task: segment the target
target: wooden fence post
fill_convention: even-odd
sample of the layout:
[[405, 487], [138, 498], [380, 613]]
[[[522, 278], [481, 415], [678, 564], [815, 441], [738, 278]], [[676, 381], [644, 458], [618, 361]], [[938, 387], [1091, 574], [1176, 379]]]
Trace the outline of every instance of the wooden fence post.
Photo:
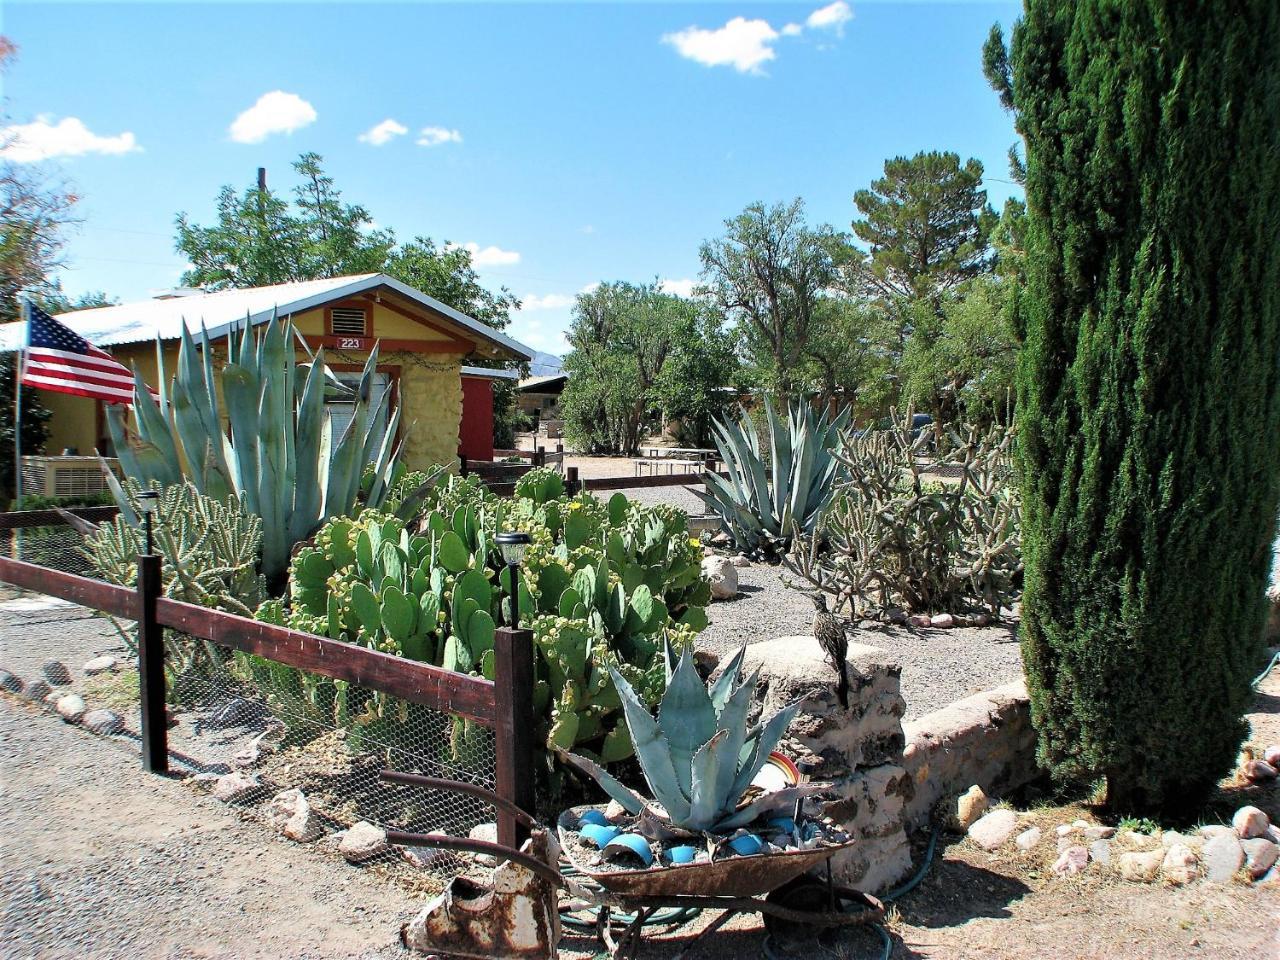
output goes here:
[[[496, 714], [494, 727], [496, 762], [496, 793], [532, 815], [535, 805], [534, 776], [534, 740], [533, 695], [534, 677], [532, 631], [503, 626], [495, 632], [495, 688]], [[517, 849], [529, 833], [511, 814], [498, 810], [497, 815], [498, 843]]]
[[533, 463], [533, 467], [544, 467], [546, 463], [546, 452], [544, 447], [538, 446], [534, 452]]
[[566, 469], [566, 491], [569, 496], [575, 496], [581, 491], [579, 477], [579, 468], [575, 466], [571, 466]]
[[138, 653], [139, 661], [141, 750], [143, 767], [148, 772], [167, 773], [168, 766], [164, 663], [165, 657], [163, 631], [157, 620], [157, 601], [161, 592], [161, 557], [155, 554], [143, 554], [138, 557]]

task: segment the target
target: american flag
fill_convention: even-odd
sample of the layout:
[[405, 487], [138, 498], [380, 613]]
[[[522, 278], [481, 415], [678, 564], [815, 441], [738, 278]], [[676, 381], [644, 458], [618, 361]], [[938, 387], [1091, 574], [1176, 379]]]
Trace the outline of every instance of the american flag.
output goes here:
[[87, 397], [111, 403], [132, 404], [134, 378], [129, 370], [109, 355], [34, 305], [28, 305], [28, 343], [24, 358], [21, 381], [25, 385], [41, 389]]

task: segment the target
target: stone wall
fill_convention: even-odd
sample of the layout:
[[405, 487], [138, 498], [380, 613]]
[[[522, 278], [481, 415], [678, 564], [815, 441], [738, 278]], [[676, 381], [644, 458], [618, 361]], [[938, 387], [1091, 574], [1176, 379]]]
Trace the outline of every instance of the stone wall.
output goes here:
[[912, 865], [904, 825], [903, 808], [911, 793], [912, 779], [900, 763], [904, 742], [902, 719], [906, 707], [900, 692], [901, 666], [879, 648], [851, 644], [848, 657], [850, 692], [848, 709], [841, 708], [836, 695], [836, 677], [813, 636], [792, 636], [748, 647], [746, 670], [761, 669], [757, 690], [758, 712], [770, 714], [800, 698], [805, 702], [778, 749], [798, 761], [814, 762], [813, 779], [832, 782], [838, 799], [827, 806], [827, 812], [861, 842], [832, 860], [836, 881], [869, 892], [883, 890], [906, 876]]
[[962, 700], [904, 725], [906, 744], [901, 761], [913, 784], [904, 812], [908, 831], [929, 825], [932, 808], [939, 800], [961, 793], [976, 783], [990, 796], [999, 797], [1035, 779], [1039, 772], [1035, 757], [1036, 736], [1031, 724], [1030, 704], [1024, 682], [1017, 681]]
[[410, 469], [425, 470], [436, 464], [456, 465], [463, 397], [460, 374], [460, 358], [443, 355], [422, 355], [399, 352], [386, 354], [385, 363], [400, 365], [399, 389], [402, 407], [401, 434], [404, 439], [403, 461]]

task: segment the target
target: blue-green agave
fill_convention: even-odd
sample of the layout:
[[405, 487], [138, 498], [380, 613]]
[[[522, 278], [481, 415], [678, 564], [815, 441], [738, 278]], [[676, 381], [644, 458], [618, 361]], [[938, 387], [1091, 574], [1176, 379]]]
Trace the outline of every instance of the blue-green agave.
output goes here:
[[[249, 328], [227, 334], [227, 363], [219, 372], [214, 370], [214, 346], [204, 329], [197, 343], [184, 327], [173, 382], [168, 386], [157, 342], [158, 398], [153, 396], [135, 369], [133, 423], [127, 428], [119, 405], [108, 405], [108, 427], [125, 474], [143, 483], [154, 481], [166, 486], [189, 480], [201, 494], [220, 501], [236, 493], [244, 509], [263, 519], [262, 572], [270, 584], [282, 580], [287, 571], [293, 545], [311, 536], [327, 518], [352, 514], [366, 464], [373, 468], [366, 501], [376, 508], [385, 497], [400, 453], [395, 441], [400, 409], [390, 411], [386, 393], [375, 407], [369, 400], [378, 357], [377, 347], [371, 352], [354, 395], [354, 418], [340, 437], [334, 437], [323, 401], [335, 384], [319, 353], [310, 363], [298, 364], [293, 343], [302, 343], [290, 322], [272, 320], [256, 338]], [[127, 520], [135, 521], [122, 490], [113, 482], [113, 493]]]
[[[741, 807], [739, 803], [800, 707], [799, 701], [774, 714], [768, 721], [748, 729], [747, 716], [758, 672], [742, 679], [745, 643], [714, 683], [706, 687], [695, 669], [690, 648], [685, 649], [670, 676], [655, 718], [625, 679], [614, 670], [612, 678], [621, 698], [632, 743], [653, 797], [671, 826], [683, 831], [725, 833], [749, 824], [771, 810], [805, 792], [804, 788], [767, 794]], [[602, 788], [631, 814], [655, 813], [651, 804], [591, 761], [578, 755], [563, 753], [564, 760], [595, 779]]]
[[810, 404], [802, 400], [790, 402], [786, 416], [781, 416], [766, 397], [765, 410], [769, 439], [768, 464], [763, 456], [756, 426], [744, 408], [736, 421], [713, 421], [713, 437], [729, 477], [706, 473], [706, 492], [694, 491], [719, 519], [740, 550], [785, 549], [794, 534], [811, 532], [832, 495], [843, 466], [836, 455], [851, 415], [847, 407], [832, 418], [827, 411], [817, 415]]

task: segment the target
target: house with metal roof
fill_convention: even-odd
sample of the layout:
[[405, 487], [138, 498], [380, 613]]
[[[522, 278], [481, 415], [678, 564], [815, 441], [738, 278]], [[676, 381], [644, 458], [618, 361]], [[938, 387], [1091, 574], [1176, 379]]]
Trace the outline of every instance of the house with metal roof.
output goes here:
[[[229, 332], [270, 322], [273, 317], [290, 318], [310, 349], [323, 348], [326, 362], [340, 379], [357, 379], [376, 342], [380, 346], [374, 395], [390, 392], [392, 403], [401, 405], [405, 464], [414, 470], [456, 461], [460, 453], [470, 459], [492, 459], [492, 380], [514, 375], [481, 365], [495, 361], [522, 363], [531, 359], [534, 351], [486, 325], [387, 275], [366, 274], [253, 288], [169, 294], [150, 300], [71, 312], [55, 318], [126, 365], [135, 367], [149, 384], [157, 382], [157, 352], [172, 377], [182, 328], [197, 334], [203, 326], [215, 339]], [[48, 452], [111, 453], [101, 401], [45, 391], [40, 398], [52, 412]], [[24, 323], [0, 324], [0, 352], [20, 349], [26, 341]], [[350, 419], [352, 404], [336, 401], [328, 407], [338, 429]], [[214, 367], [225, 360], [225, 339], [215, 345]], [[488, 422], [487, 447], [482, 424]]]

